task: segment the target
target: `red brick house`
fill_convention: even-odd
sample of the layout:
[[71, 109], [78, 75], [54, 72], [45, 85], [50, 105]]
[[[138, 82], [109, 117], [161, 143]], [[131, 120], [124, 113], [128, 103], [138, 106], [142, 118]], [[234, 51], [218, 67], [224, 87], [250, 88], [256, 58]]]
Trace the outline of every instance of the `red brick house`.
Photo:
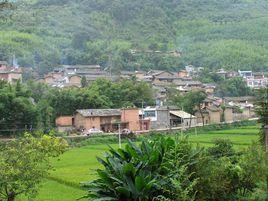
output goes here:
[[92, 128], [95, 128], [101, 130], [105, 132], [110, 132], [117, 131], [119, 128], [119, 124], [121, 129], [127, 128], [133, 131], [136, 131], [140, 129], [139, 110], [135, 108], [129, 108], [125, 109], [88, 109], [78, 110], [75, 112], [74, 119], [74, 127], [78, 129], [83, 129], [88, 130]]

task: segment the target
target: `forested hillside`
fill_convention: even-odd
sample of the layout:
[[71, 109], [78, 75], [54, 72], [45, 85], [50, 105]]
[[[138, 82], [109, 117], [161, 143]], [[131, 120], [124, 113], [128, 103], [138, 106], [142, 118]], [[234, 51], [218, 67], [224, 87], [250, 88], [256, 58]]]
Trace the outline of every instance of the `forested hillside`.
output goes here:
[[[241, 69], [268, 70], [268, 1], [263, 0], [142, 0], [35, 0], [16, 0], [15, 9], [1, 11], [0, 38], [0, 60], [10, 60], [15, 54], [20, 66], [35, 66], [42, 73], [59, 64], [100, 64], [104, 67], [112, 66], [114, 71], [125, 69], [131, 70], [138, 69], [160, 69], [177, 70], [188, 64], [213, 68]], [[181, 51], [181, 57], [176, 57], [166, 52], [175, 50]], [[135, 55], [132, 50], [136, 50]]]

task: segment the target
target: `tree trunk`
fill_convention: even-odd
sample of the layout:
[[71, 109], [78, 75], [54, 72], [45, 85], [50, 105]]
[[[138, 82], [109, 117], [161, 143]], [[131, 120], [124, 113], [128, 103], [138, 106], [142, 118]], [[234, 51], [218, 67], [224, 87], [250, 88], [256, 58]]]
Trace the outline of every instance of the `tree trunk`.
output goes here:
[[13, 192], [12, 192], [8, 194], [7, 201], [15, 201], [16, 194]]
[[191, 128], [192, 118], [192, 114], [190, 114], [190, 119], [189, 128]]

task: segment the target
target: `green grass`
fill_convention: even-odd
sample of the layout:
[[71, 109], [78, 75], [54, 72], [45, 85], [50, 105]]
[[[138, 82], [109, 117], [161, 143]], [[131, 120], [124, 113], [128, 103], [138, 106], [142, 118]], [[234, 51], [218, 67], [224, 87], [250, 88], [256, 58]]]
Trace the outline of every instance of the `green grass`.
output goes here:
[[189, 136], [189, 140], [194, 143], [199, 143], [200, 145], [209, 146], [213, 145], [213, 141], [216, 139], [228, 139], [232, 141], [236, 149], [237, 148], [243, 148], [250, 145], [253, 141], [257, 141], [258, 139], [258, 135], [259, 131], [257, 127], [257, 126], [245, 126], [241, 128], [224, 130], [210, 131], [203, 133], [202, 133], [195, 135], [194, 133], [190, 133]]
[[34, 200], [43, 201], [74, 201], [78, 198], [80, 198], [85, 195], [85, 191], [81, 189], [72, 187], [49, 179], [50, 180], [45, 180], [40, 188], [37, 198]]
[[[95, 169], [101, 167], [97, 161], [96, 156], [102, 157], [104, 153], [109, 147], [105, 144], [95, 144], [71, 149], [58, 158], [52, 161], [55, 168], [51, 173], [49, 178], [45, 180], [40, 188], [36, 201], [73, 201], [86, 194], [86, 191], [81, 189], [80, 182], [89, 181], [96, 178]], [[200, 132], [196, 135], [193, 133], [186, 134], [189, 136], [189, 140], [194, 144], [198, 144], [205, 147], [213, 146], [213, 140], [219, 138], [230, 139], [234, 144], [236, 149], [241, 149], [245, 148], [253, 142], [258, 140], [258, 130], [257, 126], [243, 126], [245, 127], [233, 129], [202, 132]], [[117, 148], [118, 144], [110, 144], [111, 147]], [[25, 198], [20, 200], [26, 200]]]

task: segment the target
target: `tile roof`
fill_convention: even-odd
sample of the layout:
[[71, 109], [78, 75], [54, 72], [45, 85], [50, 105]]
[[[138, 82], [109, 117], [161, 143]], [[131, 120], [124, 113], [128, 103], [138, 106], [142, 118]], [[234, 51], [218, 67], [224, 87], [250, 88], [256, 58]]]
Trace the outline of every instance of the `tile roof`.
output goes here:
[[241, 97], [225, 97], [225, 100], [228, 101], [254, 101], [256, 98], [252, 96], [243, 96]]
[[102, 116], [120, 116], [121, 114], [121, 110], [119, 109], [84, 109], [80, 110], [77, 110], [75, 111], [85, 117]]
[[185, 81], [178, 80], [174, 81], [174, 85], [175, 83], [177, 86], [181, 86], [190, 85], [188, 86], [195, 85], [201, 85], [203, 84], [199, 81], [189, 80]]
[[220, 112], [221, 110], [221, 109], [215, 106], [211, 106], [207, 108], [206, 109], [213, 112]]
[[7, 65], [9, 64], [5, 61], [0, 61], [0, 64], [3, 65]]

